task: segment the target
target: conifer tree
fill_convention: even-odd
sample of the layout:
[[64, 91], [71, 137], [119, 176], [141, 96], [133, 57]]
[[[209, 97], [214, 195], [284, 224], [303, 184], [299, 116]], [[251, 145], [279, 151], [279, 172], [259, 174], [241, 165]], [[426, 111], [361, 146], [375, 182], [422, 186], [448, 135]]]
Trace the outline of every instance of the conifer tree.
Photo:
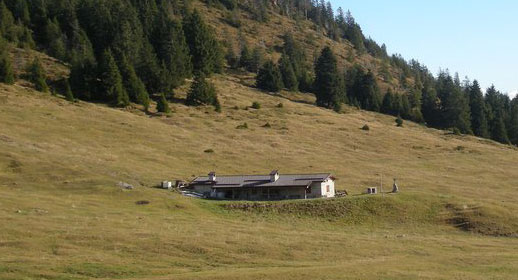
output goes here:
[[75, 100], [74, 96], [71, 89], [70, 84], [68, 80], [66, 80], [65, 83], [65, 98], [67, 101], [74, 102]]
[[110, 103], [115, 106], [120, 107], [126, 107], [129, 103], [129, 98], [127, 93], [123, 85], [122, 77], [120, 73], [116, 62], [110, 50], [105, 50], [103, 53], [99, 69], [100, 82], [100, 86], [99, 99]]
[[6, 45], [2, 38], [0, 36], [0, 81], [1, 83], [12, 84], [15, 82], [15, 77], [14, 72], [12, 66], [11, 60], [8, 54]]
[[298, 83], [297, 78], [293, 69], [292, 63], [290, 61], [288, 56], [284, 53], [283, 53], [279, 61], [279, 66], [283, 81], [284, 86], [290, 91], [297, 91], [298, 89]]
[[203, 73], [198, 73], [195, 77], [194, 81], [188, 93], [186, 101], [186, 105], [193, 106], [205, 105], [209, 105], [218, 106], [219, 102], [217, 98], [215, 87], [208, 81]]
[[250, 65], [249, 65], [247, 70], [250, 72], [255, 73], [257, 73], [259, 69], [263, 62], [263, 53], [261, 48], [257, 47], [253, 49], [252, 56], [252, 57]]
[[143, 83], [137, 75], [133, 67], [129, 62], [123, 54], [120, 65], [120, 71], [122, 75], [123, 79], [123, 83], [126, 90], [128, 94], [130, 101], [143, 105], [146, 111], [148, 110], [149, 106], [149, 95]]
[[488, 125], [486, 114], [486, 108], [483, 94], [480, 88], [479, 84], [477, 80], [475, 80], [472, 85], [468, 88], [469, 94], [471, 118], [471, 123], [474, 134], [477, 136], [485, 138], [489, 138], [489, 134]]
[[37, 90], [43, 92], [48, 92], [48, 86], [46, 82], [46, 76], [45, 71], [38, 57], [36, 57], [33, 61], [28, 70], [29, 74], [30, 80], [34, 85], [36, 89]]
[[501, 143], [505, 144], [509, 144], [510, 142], [507, 132], [505, 124], [502, 116], [498, 115], [495, 119], [493, 123], [493, 132], [492, 139]]
[[190, 50], [194, 72], [201, 72], [208, 74], [215, 72], [220, 72], [222, 68], [222, 62], [223, 55], [219, 44], [210, 28], [206, 25], [198, 11], [196, 10], [184, 18], [185, 23], [183, 24], [185, 33], [186, 40]]
[[241, 49], [239, 61], [239, 67], [241, 67], [247, 70], [252, 63], [252, 54], [249, 49], [246, 43], [244, 43]]
[[0, 1], [0, 34], [1, 34], [8, 40], [12, 42], [13, 42], [17, 41], [18, 37], [17, 27], [15, 23], [15, 20], [12, 13], [7, 7], [3, 1]]
[[256, 86], [260, 89], [272, 92], [276, 92], [280, 91], [283, 87], [282, 77], [278, 68], [272, 61], [267, 61], [259, 70], [256, 79]]
[[335, 56], [329, 47], [325, 47], [322, 51], [315, 65], [315, 72], [316, 76], [314, 84], [314, 88], [317, 99], [317, 105], [329, 108], [334, 108], [344, 100], [345, 94], [345, 89], [341, 88], [340, 79], [337, 67], [337, 61]]
[[401, 107], [400, 116], [405, 119], [410, 119], [411, 117], [411, 109], [409, 100], [407, 95], [405, 94], [404, 93], [401, 97]]
[[180, 22], [170, 20], [165, 10], [159, 14], [156, 24], [155, 22], [155, 30], [153, 31], [151, 41], [156, 50], [158, 59], [164, 63], [164, 69], [167, 69], [170, 74], [171, 84], [171, 88], [161, 90], [170, 90], [182, 84], [185, 78], [189, 77], [192, 72], [192, 66], [189, 52], [189, 48], [186, 41], [182, 25]]
[[518, 145], [518, 97], [515, 97], [511, 102], [511, 110], [510, 115], [511, 113], [510, 120], [509, 131], [508, 135], [511, 143], [515, 145]]
[[380, 112], [386, 114], [394, 115], [394, 113], [395, 113], [393, 109], [394, 97], [391, 90], [389, 89], [385, 95], [384, 95]]
[[159, 112], [166, 113], [170, 113], [171, 111], [169, 105], [165, 96], [165, 94], [161, 93], [160, 96], [159, 100], [157, 102], [157, 111]]

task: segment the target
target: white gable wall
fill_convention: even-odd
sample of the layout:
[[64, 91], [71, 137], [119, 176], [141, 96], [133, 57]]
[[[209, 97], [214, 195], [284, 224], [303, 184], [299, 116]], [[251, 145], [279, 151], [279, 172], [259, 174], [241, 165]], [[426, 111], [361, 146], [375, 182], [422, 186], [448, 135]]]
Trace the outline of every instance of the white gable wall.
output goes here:
[[335, 187], [334, 180], [330, 179], [327, 179], [327, 180], [321, 183], [321, 187], [322, 197], [331, 198], [331, 197], [335, 197]]

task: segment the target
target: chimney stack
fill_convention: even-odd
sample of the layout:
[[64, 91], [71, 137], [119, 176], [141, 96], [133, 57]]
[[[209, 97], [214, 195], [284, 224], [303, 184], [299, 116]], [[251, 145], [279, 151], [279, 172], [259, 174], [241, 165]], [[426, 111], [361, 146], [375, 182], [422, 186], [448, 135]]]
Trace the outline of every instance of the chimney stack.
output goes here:
[[216, 182], [216, 173], [213, 171], [208, 174], [209, 178], [209, 181], [214, 182]]
[[278, 170], [273, 170], [270, 174], [270, 182], [276, 182], [279, 178], [279, 174]]

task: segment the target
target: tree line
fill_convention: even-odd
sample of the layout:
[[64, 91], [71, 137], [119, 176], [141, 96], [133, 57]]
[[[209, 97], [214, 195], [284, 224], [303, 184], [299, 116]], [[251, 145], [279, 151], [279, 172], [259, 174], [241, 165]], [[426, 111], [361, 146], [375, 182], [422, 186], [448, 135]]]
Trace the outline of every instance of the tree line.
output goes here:
[[[76, 98], [92, 101], [106, 102], [114, 106], [125, 107], [131, 102], [141, 104], [147, 109], [151, 98], [155, 98], [160, 103], [174, 98], [174, 89], [184, 83], [185, 79], [194, 76], [203, 84], [206, 76], [222, 71], [224, 62], [222, 47], [209, 26], [204, 21], [200, 13], [174, 0], [61, 0], [57, 1], [35, 0], [0, 0], [0, 36], [12, 45], [24, 48], [35, 48], [70, 64], [71, 71], [69, 79], [62, 82], [61, 88], [71, 87]], [[10, 63], [4, 47], [0, 61], [0, 66]], [[191, 95], [203, 95], [208, 93], [196, 91], [206, 89], [192, 86]], [[208, 91], [212, 95], [209, 104], [215, 104], [215, 91]]]

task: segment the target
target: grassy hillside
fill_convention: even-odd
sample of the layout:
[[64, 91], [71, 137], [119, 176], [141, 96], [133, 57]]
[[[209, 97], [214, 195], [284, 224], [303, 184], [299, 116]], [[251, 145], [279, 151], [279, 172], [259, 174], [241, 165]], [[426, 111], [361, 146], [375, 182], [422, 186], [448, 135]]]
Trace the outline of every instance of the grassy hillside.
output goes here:
[[[178, 102], [171, 105], [173, 111], [170, 115], [144, 114], [132, 108], [121, 110], [85, 102], [69, 103], [60, 98], [33, 91], [22, 81], [13, 86], [0, 85], [0, 220], [0, 279], [129, 279], [489, 279], [511, 279], [518, 274], [518, 229], [516, 187], [518, 173], [512, 166], [518, 161], [518, 153], [514, 148], [467, 136], [456, 136], [408, 122], [401, 128], [396, 126], [393, 117], [347, 108], [345, 115], [312, 106], [313, 98], [309, 95], [286, 93], [274, 96], [248, 87], [253, 77], [237, 74], [212, 77], [224, 111], [218, 114], [210, 107], [191, 108], [181, 104], [189, 84], [177, 91]], [[216, 202], [191, 199], [152, 187], [166, 179], [190, 179], [214, 170], [219, 174], [266, 173], [273, 169], [286, 173], [332, 172], [338, 179], [336, 188], [348, 191], [352, 196], [340, 199], [257, 204]], [[383, 197], [366, 197], [358, 195], [368, 186], [378, 186], [381, 173], [388, 188], [397, 176], [402, 193]], [[117, 184], [122, 181], [136, 185], [135, 190], [122, 190]], [[254, 100], [262, 104], [259, 110], [248, 108]], [[236, 129], [246, 122], [249, 129]], [[367, 123], [370, 131], [360, 130]]]
[[[283, 36], [289, 32], [305, 52], [310, 67], [318, 57], [325, 46], [331, 47], [337, 58], [340, 70], [358, 64], [376, 74], [380, 88], [383, 93], [389, 88], [404, 92], [398, 78], [402, 70], [392, 66], [389, 61], [377, 58], [367, 53], [359, 53], [348, 40], [335, 41], [326, 36], [324, 30], [310, 21], [304, 20], [295, 20], [271, 11], [268, 12], [269, 20], [265, 22], [257, 22], [248, 12], [241, 10], [235, 13], [240, 23], [239, 28], [228, 23], [228, 19], [232, 13], [224, 9], [209, 7], [201, 1], [193, 1], [193, 7], [200, 11], [216, 33], [218, 38], [225, 38], [223, 43], [239, 52], [241, 42], [245, 42], [252, 48], [258, 47], [264, 50], [266, 57], [277, 60], [281, 57], [283, 42]], [[412, 84], [413, 80], [408, 77], [408, 83]]]

